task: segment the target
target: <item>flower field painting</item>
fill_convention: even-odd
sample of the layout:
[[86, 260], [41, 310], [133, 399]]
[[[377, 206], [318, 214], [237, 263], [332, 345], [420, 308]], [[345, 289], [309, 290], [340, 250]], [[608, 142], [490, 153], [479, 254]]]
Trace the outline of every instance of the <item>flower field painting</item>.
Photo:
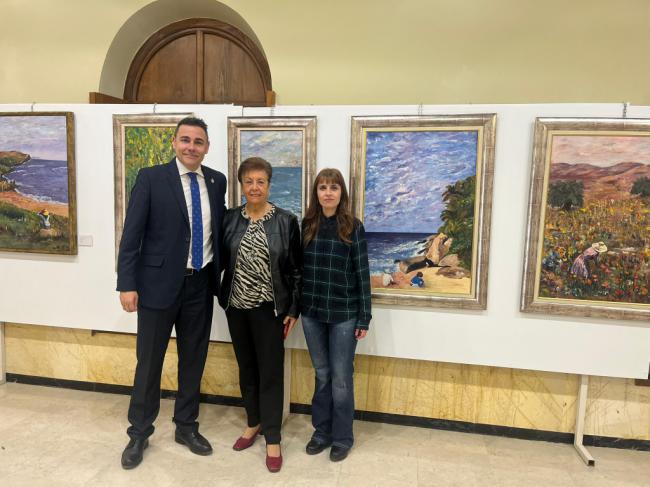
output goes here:
[[533, 223], [529, 238], [522, 307], [523, 311], [540, 311], [574, 315], [637, 319], [647, 319], [650, 314], [650, 128], [647, 121], [637, 121], [538, 119], [536, 126], [534, 173], [539, 174], [531, 194], [539, 196], [538, 203], [531, 206]]

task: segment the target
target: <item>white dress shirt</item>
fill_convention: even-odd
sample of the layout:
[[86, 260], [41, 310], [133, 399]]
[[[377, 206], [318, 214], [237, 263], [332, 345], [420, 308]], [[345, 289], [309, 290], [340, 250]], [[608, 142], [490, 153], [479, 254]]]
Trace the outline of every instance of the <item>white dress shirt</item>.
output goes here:
[[[211, 212], [206, 182], [200, 165], [196, 172], [200, 195], [203, 227], [203, 268], [212, 261], [213, 257], [211, 220]], [[192, 203], [189, 173], [192, 172], [186, 167], [176, 158], [176, 162], [179, 172], [185, 198], [189, 218], [190, 230], [192, 227]], [[192, 268], [191, 256], [191, 252], [188, 252], [187, 268]], [[190, 250], [194, 242], [190, 242]], [[192, 240], [194, 239], [194, 235], [192, 235]]]

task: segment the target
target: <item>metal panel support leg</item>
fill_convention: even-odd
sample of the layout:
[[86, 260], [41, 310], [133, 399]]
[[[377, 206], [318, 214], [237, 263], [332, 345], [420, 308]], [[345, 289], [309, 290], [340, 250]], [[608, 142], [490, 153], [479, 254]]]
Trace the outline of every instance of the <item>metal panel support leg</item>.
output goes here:
[[284, 425], [284, 423], [288, 417], [290, 410], [291, 382], [292, 370], [292, 349], [285, 349], [284, 366], [284, 388], [283, 411], [282, 421]]
[[583, 444], [583, 440], [584, 424], [588, 394], [588, 387], [589, 377], [585, 375], [581, 375], [577, 401], [577, 409], [575, 429], [574, 446], [582, 459], [589, 466], [595, 466], [595, 460]]
[[4, 322], [0, 322], [0, 385], [6, 383], [6, 360], [5, 339], [5, 326]]

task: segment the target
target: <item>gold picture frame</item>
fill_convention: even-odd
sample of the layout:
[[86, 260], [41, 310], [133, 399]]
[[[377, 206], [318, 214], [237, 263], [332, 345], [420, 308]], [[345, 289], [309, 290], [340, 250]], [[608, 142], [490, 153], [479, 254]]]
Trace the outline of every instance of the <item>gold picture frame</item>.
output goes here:
[[70, 255], [78, 254], [77, 228], [75, 145], [74, 113], [70, 112], [1, 112], [0, 117], [0, 226], [5, 231], [0, 231], [0, 251]]

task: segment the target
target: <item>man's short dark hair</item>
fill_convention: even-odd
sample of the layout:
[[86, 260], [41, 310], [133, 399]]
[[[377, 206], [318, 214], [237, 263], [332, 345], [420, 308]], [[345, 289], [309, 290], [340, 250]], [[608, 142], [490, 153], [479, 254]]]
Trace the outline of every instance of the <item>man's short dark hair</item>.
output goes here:
[[197, 117], [189, 116], [179, 121], [177, 125], [174, 133], [174, 137], [176, 137], [180, 126], [184, 125], [198, 127], [203, 129], [206, 134], [206, 137], [208, 137], [208, 127], [206, 123], [203, 119]]
[[270, 163], [264, 159], [260, 157], [249, 157], [241, 163], [238, 169], [237, 177], [239, 182], [242, 183], [242, 179], [244, 175], [252, 171], [256, 171], [260, 170], [265, 172], [268, 178], [269, 183], [271, 182], [272, 174], [272, 167]]

